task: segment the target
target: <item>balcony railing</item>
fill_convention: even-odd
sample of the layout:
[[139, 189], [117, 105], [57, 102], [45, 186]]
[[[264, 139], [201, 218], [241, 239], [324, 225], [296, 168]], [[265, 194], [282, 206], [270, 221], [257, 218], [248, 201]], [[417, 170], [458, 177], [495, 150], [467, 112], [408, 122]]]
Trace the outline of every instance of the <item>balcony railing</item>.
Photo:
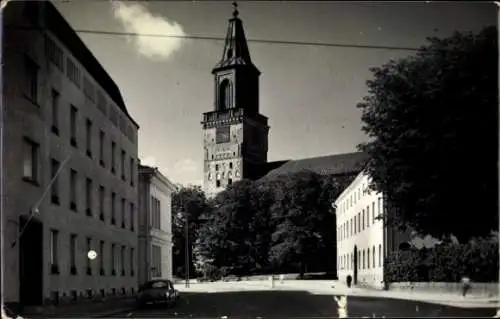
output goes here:
[[223, 120], [227, 120], [238, 117], [243, 116], [243, 109], [239, 108], [232, 108], [222, 111], [216, 111], [208, 112], [203, 114], [203, 123]]

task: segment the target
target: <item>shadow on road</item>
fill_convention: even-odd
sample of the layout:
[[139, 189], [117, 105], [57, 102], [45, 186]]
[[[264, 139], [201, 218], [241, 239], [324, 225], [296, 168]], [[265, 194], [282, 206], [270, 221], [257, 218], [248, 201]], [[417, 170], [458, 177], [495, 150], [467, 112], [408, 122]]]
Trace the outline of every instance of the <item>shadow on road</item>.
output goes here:
[[[206, 293], [184, 292], [177, 306], [170, 308], [163, 306], [153, 306], [126, 314], [122, 314], [112, 317], [123, 317], [127, 314], [129, 318], [149, 317], [176, 318], [220, 318], [224, 316], [231, 318], [334, 318], [338, 317], [337, 305], [332, 295], [313, 295], [307, 292], [299, 291], [245, 291], [241, 292], [228, 292]], [[493, 317], [496, 309], [466, 309], [405, 300], [385, 299], [369, 297], [348, 297], [348, 316], [352, 318], [366, 316], [372, 318], [374, 314], [376, 318], [405, 317]]]

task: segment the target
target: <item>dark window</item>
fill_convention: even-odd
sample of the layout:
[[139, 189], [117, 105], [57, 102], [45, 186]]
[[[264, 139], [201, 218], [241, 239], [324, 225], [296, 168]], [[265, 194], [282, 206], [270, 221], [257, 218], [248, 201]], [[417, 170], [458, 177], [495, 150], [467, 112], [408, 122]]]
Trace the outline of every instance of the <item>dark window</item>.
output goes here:
[[38, 78], [39, 68], [37, 64], [33, 60], [26, 56], [25, 59], [25, 68], [26, 84], [25, 91], [26, 97], [32, 101], [33, 103], [37, 104], [38, 94]]
[[24, 180], [31, 182], [38, 183], [39, 175], [39, 145], [36, 143], [26, 138], [25, 137], [23, 148], [23, 176]]

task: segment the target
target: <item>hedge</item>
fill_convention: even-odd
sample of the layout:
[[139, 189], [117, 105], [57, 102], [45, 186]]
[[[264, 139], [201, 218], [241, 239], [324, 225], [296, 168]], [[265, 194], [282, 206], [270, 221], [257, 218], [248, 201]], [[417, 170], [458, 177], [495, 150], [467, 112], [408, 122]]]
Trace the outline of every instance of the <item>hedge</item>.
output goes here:
[[448, 244], [436, 246], [435, 248], [418, 250], [414, 249], [396, 251], [390, 254], [385, 258], [384, 263], [385, 267], [384, 278], [385, 282], [459, 282], [463, 276], [467, 276], [474, 282], [498, 282], [499, 264], [499, 251], [498, 242], [493, 242], [484, 240], [460, 245]]

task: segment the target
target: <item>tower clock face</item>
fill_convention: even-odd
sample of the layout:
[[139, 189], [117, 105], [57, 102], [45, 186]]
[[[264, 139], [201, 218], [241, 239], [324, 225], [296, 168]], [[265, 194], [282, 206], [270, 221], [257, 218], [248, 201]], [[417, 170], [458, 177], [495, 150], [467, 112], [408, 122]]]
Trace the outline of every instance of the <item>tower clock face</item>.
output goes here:
[[222, 143], [226, 143], [230, 141], [230, 126], [223, 126], [225, 127], [220, 127], [216, 128], [216, 142], [217, 144]]

